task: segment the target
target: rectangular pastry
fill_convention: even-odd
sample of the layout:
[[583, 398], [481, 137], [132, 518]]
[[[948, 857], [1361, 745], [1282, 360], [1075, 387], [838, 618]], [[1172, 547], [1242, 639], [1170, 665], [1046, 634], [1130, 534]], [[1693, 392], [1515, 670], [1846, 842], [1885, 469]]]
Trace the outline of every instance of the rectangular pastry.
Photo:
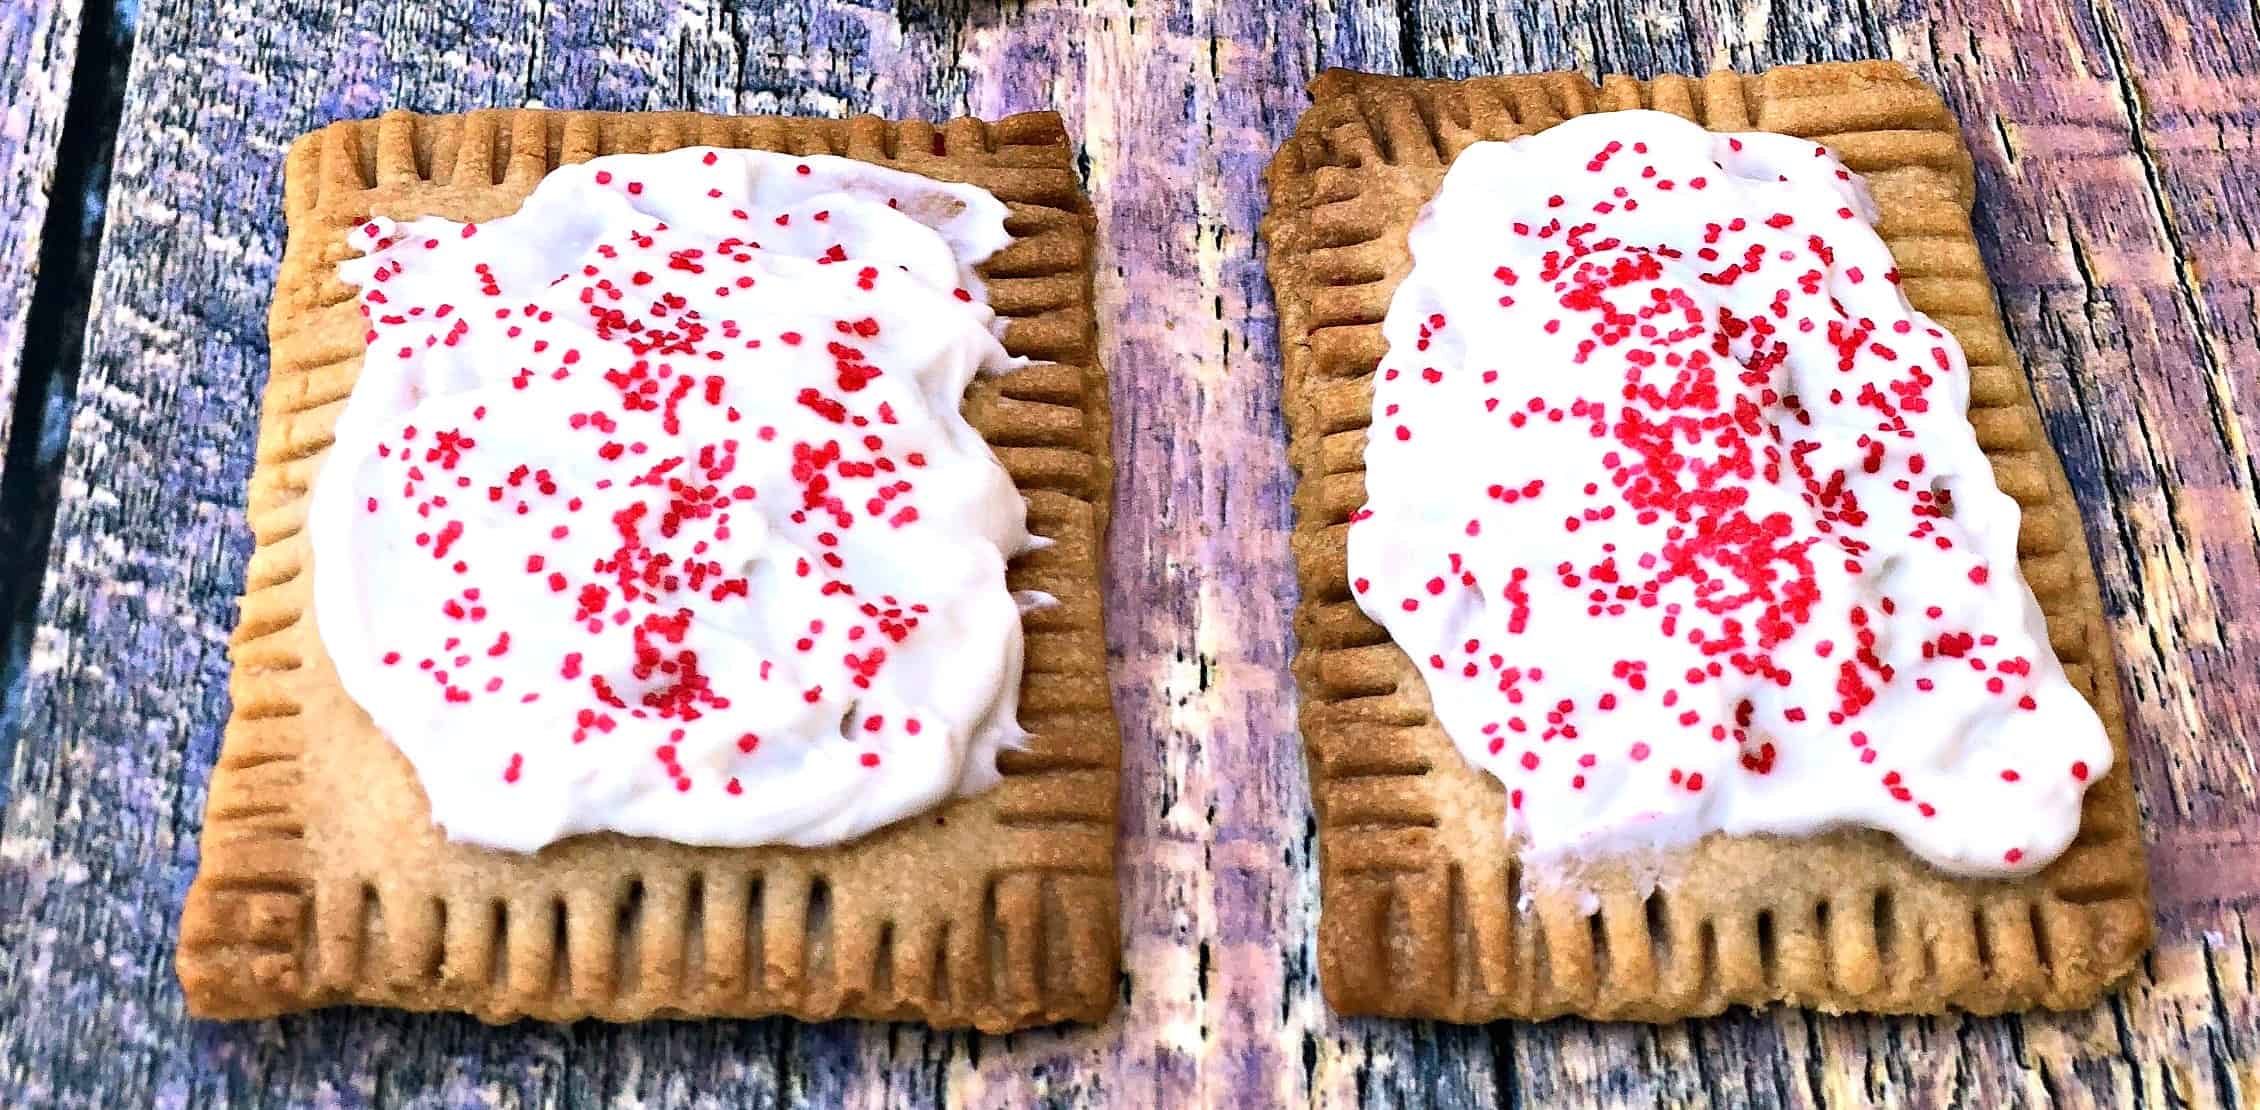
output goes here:
[[1780, 1002], [1832, 1010], [1927, 1013], [2086, 1006], [2147, 948], [2151, 920], [2116, 674], [2074, 499], [2007, 341], [1971, 228], [1972, 164], [1941, 98], [1895, 64], [1855, 63], [1593, 84], [1574, 74], [1434, 81], [1330, 71], [1270, 168], [1269, 269], [1278, 306], [1297, 493], [1301, 717], [1321, 834], [1321, 985], [1339, 1011], [1475, 1021], [1564, 1015], [1658, 1021]]
[[995, 1031], [1103, 1016], [1116, 994], [1117, 922], [1113, 853], [1119, 746], [1105, 670], [1098, 563], [1111, 487], [1107, 393], [1096, 350], [1091, 270], [1094, 223], [1056, 115], [927, 123], [525, 110], [340, 122], [300, 139], [286, 163], [287, 239], [270, 323], [273, 353], [248, 504], [255, 546], [233, 650], [233, 708], [211, 790], [176, 962], [192, 1013], [240, 1019], [345, 1002], [550, 1020], [779, 1014], [909, 1019]]

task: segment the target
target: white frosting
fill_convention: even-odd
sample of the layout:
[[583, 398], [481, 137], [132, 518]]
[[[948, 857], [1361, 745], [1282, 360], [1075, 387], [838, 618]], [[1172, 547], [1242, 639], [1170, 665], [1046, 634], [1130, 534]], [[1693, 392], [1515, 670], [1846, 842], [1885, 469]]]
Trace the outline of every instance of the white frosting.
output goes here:
[[1421, 668], [1439, 719], [1462, 753], [1509, 789], [1509, 833], [1534, 860], [1686, 843], [1707, 833], [1805, 835], [1842, 824], [1884, 828], [1938, 867], [1968, 874], [2030, 872], [2061, 852], [2075, 834], [2084, 786], [2108, 769], [2113, 754], [2097, 716], [2065, 679], [2017, 561], [2019, 507], [2000, 489], [1967, 421], [1968, 370], [1956, 341], [1906, 302], [1864, 184], [1813, 142], [1774, 134], [1715, 135], [1669, 114], [1640, 111], [1589, 115], [1519, 140], [1468, 147], [1409, 235], [1414, 265], [1389, 308], [1366, 462], [1369, 500], [1348, 533], [1354, 596]]
[[997, 751], [1023, 738], [1014, 719], [1023, 648], [1020, 607], [1005, 585], [1006, 560], [1032, 546], [1013, 481], [958, 409], [973, 374], [1012, 366], [972, 268], [1008, 242], [1006, 205], [984, 191], [843, 159], [695, 148], [663, 154], [607, 157], [553, 171], [515, 214], [482, 224], [375, 220], [350, 237], [366, 256], [340, 264], [370, 320], [369, 352], [312, 498], [317, 625], [346, 690], [414, 765], [437, 822], [451, 838], [525, 852], [573, 834], [603, 829], [699, 844], [833, 844], [995, 782]]

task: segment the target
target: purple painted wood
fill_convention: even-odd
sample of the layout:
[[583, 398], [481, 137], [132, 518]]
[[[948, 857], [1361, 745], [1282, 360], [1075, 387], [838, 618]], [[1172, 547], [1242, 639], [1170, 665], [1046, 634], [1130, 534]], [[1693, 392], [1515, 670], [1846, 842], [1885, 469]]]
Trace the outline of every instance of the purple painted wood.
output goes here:
[[[2260, 517], [2251, 447], [2260, 440], [2257, 189], [2238, 169], [2254, 142], [2260, 50], [2248, 11], [2121, 10], [2066, 0], [1911, 0], [1880, 16], [1858, 0], [1793, 5], [1593, 0], [1556, 11], [1458, 0], [1293, 3], [743, 4], [624, 0], [593, 11], [530, 0], [441, 15], [435, 5], [161, 1], [145, 10], [119, 144], [84, 377], [0, 854], [0, 1103], [496, 1103], [1374, 1105], [1538, 1103], [2249, 1105], [2259, 1094], [2260, 793], [2251, 755], [2260, 738]], [[1104, 243], [1099, 283], [1122, 466], [1108, 588], [1124, 751], [1124, 1002], [1107, 1026], [988, 1038], [868, 1024], [716, 1023], [486, 1029], [464, 1019], [347, 1010], [240, 1027], [184, 1022], [168, 958], [224, 704], [224, 645], [249, 543], [240, 519], [279, 223], [279, 157], [288, 138], [316, 123], [393, 106], [437, 110], [534, 102], [570, 107], [926, 116], [1057, 107], [1081, 140]], [[1977, 155], [1987, 256], [2083, 504], [2124, 666], [2161, 902], [2160, 950], [2120, 997], [2091, 1013], [1980, 1020], [1835, 1018], [1780, 1010], [1658, 1028], [1566, 1022], [1485, 1029], [1334, 1018], [1318, 999], [1309, 953], [1316, 904], [1308, 806], [1285, 667], [1293, 602], [1273, 317], [1254, 239], [1261, 166], [1306, 100], [1300, 85], [1323, 64], [1448, 75], [1570, 67], [1635, 73], [1878, 55], [1901, 58], [1942, 82]]]

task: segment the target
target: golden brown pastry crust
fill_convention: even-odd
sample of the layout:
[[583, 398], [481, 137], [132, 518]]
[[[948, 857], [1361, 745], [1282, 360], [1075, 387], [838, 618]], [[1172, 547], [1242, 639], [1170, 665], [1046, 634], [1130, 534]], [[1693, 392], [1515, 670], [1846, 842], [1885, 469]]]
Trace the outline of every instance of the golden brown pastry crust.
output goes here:
[[[1318, 949], [1322, 987], [1336, 1010], [1470, 1021], [1562, 1015], [1659, 1021], [1778, 1001], [1831, 1010], [1925, 1013], [2083, 1007], [2132, 966], [2150, 942], [2150, 907], [2115, 664], [2074, 499], [2005, 335], [1969, 220], [1973, 197], [1971, 159], [1940, 96], [1893, 63], [1849, 63], [1643, 82], [1610, 76], [1597, 88], [1575, 73], [1435, 81], [1328, 71], [1313, 84], [1314, 103], [1272, 163], [1265, 233], [1281, 328], [1291, 455], [1300, 475], [1294, 543], [1303, 591], [1297, 660], [1308, 765], [1320, 819], [1322, 911]], [[1869, 179], [1909, 299], [1956, 335], [1972, 363], [1972, 422], [2003, 486], [2024, 508], [2020, 564], [2046, 611], [2054, 650], [2105, 721], [2118, 762], [2087, 794], [2078, 840], [2042, 873], [2015, 882], [1953, 878], [1928, 867], [1883, 833], [1851, 830], [1807, 839], [1712, 837], [1667, 861], [1660, 885], [1612, 863], [1585, 876], [1599, 907], [1529, 881], [1503, 837], [1503, 788], [1464, 762], [1435, 721], [1419, 671], [1351, 599], [1345, 572], [1345, 519], [1364, 499], [1362, 456], [1385, 310], [1411, 263], [1405, 234], [1457, 153], [1475, 141], [1511, 138], [1588, 111], [1660, 108], [1722, 130], [1757, 129], [1817, 138]]]
[[[244, 1018], [342, 1002], [470, 1012], [488, 1020], [786, 1014], [914, 1019], [995, 1031], [1105, 1015], [1116, 995], [1117, 893], [1113, 869], [1119, 745], [1106, 676], [1097, 562], [1112, 488], [1106, 386], [1097, 357], [1091, 278], [1094, 224], [1056, 115], [927, 123], [522, 110], [341, 122], [300, 139], [286, 164], [288, 238], [270, 322], [273, 356], [248, 504], [256, 546], [232, 648], [234, 709], [211, 783], [198, 873], [183, 910], [177, 965], [192, 1013]], [[981, 268], [1012, 352], [1036, 363], [972, 387], [964, 408], [1028, 497], [1030, 530], [1058, 541], [1011, 564], [1009, 586], [1052, 593], [1061, 604], [1029, 614], [1020, 717], [1035, 738], [1001, 760], [1001, 785], [844, 845], [820, 850], [703, 848], [611, 835], [579, 836], [527, 857], [449, 843], [436, 832], [410, 766], [343, 691], [314, 627], [305, 501], [365, 348], [352, 290], [336, 277], [348, 230], [370, 215], [490, 219], [510, 212], [554, 166], [609, 153], [654, 152], [699, 144], [840, 155], [985, 188], [1009, 203], [1013, 243]]]

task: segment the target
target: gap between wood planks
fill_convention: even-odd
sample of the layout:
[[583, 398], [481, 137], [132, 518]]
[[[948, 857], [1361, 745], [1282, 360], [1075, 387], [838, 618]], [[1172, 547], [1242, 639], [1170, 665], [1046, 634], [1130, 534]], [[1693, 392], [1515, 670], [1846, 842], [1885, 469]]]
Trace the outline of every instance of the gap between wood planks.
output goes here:
[[[0, 457], [0, 620], [7, 622], [0, 643], [0, 769], [12, 766], [22, 720], [25, 681], [48, 558], [80, 368], [126, 76], [133, 49], [136, 0], [86, 4], [73, 56], [70, 86], [24, 331], [21, 371], [4, 457]], [[8, 804], [11, 777], [0, 774], [0, 808]]]

